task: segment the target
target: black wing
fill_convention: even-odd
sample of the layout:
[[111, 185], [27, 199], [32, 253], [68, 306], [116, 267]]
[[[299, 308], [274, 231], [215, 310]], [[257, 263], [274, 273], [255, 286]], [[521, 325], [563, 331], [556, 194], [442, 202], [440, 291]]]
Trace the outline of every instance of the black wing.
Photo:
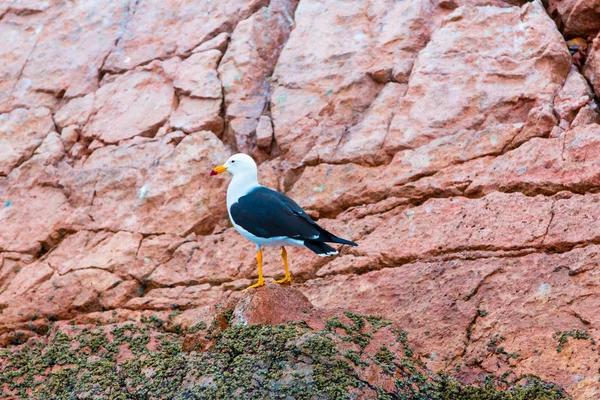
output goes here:
[[249, 232], [259, 237], [267, 238], [281, 236], [304, 240], [319, 240], [325, 230], [318, 226], [301, 208], [298, 204], [288, 197], [278, 192], [265, 187], [259, 187], [239, 198], [237, 202], [232, 205], [230, 209], [231, 216], [234, 222]]

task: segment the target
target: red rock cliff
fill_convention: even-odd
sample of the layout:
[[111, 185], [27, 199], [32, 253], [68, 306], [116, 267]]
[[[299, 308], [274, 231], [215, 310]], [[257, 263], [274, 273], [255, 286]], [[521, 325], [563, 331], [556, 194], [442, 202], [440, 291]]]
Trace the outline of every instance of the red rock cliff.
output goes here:
[[[337, 258], [322, 259], [304, 249], [291, 249], [290, 258], [295, 285], [319, 308], [342, 307], [363, 313], [380, 314], [403, 325], [430, 370], [446, 370], [468, 383], [488, 374], [534, 374], [564, 386], [576, 399], [600, 398], [598, 349], [586, 337], [600, 339], [600, 222], [600, 119], [594, 90], [600, 95], [599, 5], [590, 0], [517, 3], [499, 0], [355, 0], [137, 1], [56, 2], [18, 1], [0, 3], [0, 337], [3, 344], [23, 341], [58, 320], [93, 320], [108, 315], [122, 319], [152, 311], [185, 313], [235, 297], [255, 276], [254, 248], [231, 228], [224, 205], [227, 179], [208, 177], [209, 170], [237, 150], [250, 153], [260, 162], [261, 183], [289, 194], [326, 227], [360, 245], [343, 249]], [[274, 277], [283, 273], [277, 251], [265, 251], [265, 274]], [[564, 41], [578, 36], [589, 41], [573, 60]]]

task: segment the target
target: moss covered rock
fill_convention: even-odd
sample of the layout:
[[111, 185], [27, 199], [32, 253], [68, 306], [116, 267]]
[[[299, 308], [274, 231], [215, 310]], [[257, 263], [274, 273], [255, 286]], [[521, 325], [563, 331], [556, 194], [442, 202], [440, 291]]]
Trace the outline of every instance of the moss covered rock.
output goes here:
[[[157, 318], [100, 327], [71, 325], [54, 326], [46, 336], [35, 338], [22, 345], [4, 349], [0, 353], [0, 381], [3, 399], [9, 397], [40, 399], [347, 399], [362, 398], [398, 399], [487, 399], [510, 400], [540, 399], [550, 400], [567, 398], [559, 388], [534, 378], [502, 383], [502, 391], [497, 380], [491, 378], [477, 387], [461, 385], [450, 377], [429, 372], [420, 363], [410, 347], [405, 332], [380, 317], [364, 316], [347, 312], [337, 317], [329, 318], [325, 329], [315, 330], [300, 322], [275, 325], [221, 326], [232, 317], [230, 312], [216, 319], [212, 325], [201, 324], [189, 328], [186, 332], [168, 331], [165, 324]], [[202, 351], [182, 351], [183, 340], [201, 342]]]

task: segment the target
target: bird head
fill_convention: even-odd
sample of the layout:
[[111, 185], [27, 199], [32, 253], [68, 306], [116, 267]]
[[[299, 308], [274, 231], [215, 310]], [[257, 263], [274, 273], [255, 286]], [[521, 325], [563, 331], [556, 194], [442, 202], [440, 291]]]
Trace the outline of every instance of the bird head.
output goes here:
[[210, 174], [211, 176], [219, 174], [224, 172], [228, 172], [235, 176], [235, 175], [250, 174], [254, 176], [258, 175], [257, 174], [257, 168], [256, 164], [253, 159], [249, 156], [243, 153], [239, 153], [232, 156], [222, 165], [216, 167], [212, 170]]

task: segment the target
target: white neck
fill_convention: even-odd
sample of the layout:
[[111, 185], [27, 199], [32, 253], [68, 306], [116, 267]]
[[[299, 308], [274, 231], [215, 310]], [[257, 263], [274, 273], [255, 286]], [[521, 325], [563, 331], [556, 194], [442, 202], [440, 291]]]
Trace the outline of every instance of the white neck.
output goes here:
[[255, 188], [260, 186], [257, 180], [257, 171], [250, 171], [243, 173], [234, 175], [232, 180], [230, 181], [227, 192], [227, 204], [228, 210], [231, 205], [238, 201], [239, 198], [247, 194], [251, 190]]

